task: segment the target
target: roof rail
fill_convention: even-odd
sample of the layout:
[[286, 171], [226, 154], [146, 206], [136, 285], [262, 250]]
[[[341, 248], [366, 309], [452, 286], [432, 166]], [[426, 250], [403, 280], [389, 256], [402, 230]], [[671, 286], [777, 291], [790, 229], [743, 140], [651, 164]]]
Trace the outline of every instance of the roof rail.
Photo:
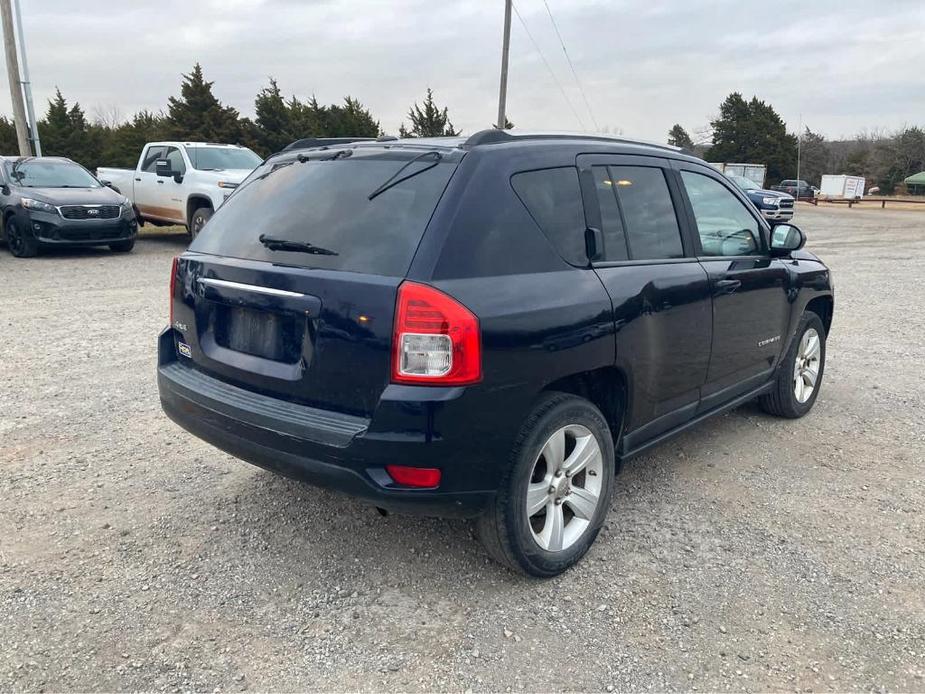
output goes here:
[[609, 135], [553, 131], [545, 132], [510, 132], [493, 128], [476, 132], [465, 141], [462, 146], [468, 148], [483, 145], [528, 140], [554, 139], [587, 140], [643, 145], [668, 150], [674, 152], [690, 154], [680, 148], [670, 145], [642, 140]]
[[282, 151], [291, 151], [299, 149], [304, 149], [337, 145], [344, 144], [348, 144], [353, 142], [374, 141], [378, 138], [366, 137], [338, 137], [334, 138], [302, 138], [286, 146]]

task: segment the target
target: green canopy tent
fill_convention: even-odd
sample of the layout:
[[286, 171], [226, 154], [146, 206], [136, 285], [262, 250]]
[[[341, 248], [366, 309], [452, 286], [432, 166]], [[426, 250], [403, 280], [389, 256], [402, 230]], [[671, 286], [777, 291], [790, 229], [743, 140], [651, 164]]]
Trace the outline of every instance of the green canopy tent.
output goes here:
[[925, 193], [925, 171], [924, 171], [908, 177], [903, 180], [912, 194], [921, 194]]

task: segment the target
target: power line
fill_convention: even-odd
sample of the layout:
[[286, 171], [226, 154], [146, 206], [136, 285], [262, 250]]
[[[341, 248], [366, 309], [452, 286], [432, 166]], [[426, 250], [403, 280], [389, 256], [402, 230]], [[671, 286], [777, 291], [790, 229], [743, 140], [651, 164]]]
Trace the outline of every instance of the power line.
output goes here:
[[512, 4], [513, 10], [521, 24], [530, 41], [540, 57], [550, 74], [583, 131], [587, 130], [583, 121], [568, 96], [560, 81], [559, 81], [542, 51], [530, 32], [525, 21], [518, 10], [516, 6]]
[[565, 56], [574, 78], [576, 84], [581, 94], [591, 119], [594, 125], [596, 133], [600, 131], [600, 129], [594, 115], [585, 91], [582, 86], [569, 54], [567, 50], [557, 24], [547, 1], [543, 0], [546, 9]]

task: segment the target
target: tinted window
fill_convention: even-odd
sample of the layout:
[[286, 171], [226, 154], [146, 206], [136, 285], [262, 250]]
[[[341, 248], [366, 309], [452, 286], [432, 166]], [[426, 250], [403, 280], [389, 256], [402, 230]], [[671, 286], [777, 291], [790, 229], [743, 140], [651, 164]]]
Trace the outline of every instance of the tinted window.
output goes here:
[[755, 254], [760, 248], [758, 222], [739, 199], [721, 183], [707, 176], [685, 170], [681, 175], [695, 215], [703, 256], [733, 256]]
[[604, 237], [604, 261], [627, 260], [628, 256], [624, 227], [609, 169], [605, 166], [592, 166], [602, 220], [602, 230]]
[[584, 237], [586, 226], [577, 170], [573, 167], [563, 167], [515, 174], [511, 180], [513, 188], [537, 224], [566, 261], [575, 265], [586, 265], [588, 261]]
[[174, 147], [167, 148], [165, 157], [169, 163], [171, 171], [179, 173], [185, 173], [186, 166], [179, 148]]
[[187, 147], [187, 153], [191, 161], [193, 168], [203, 170], [242, 169], [250, 170], [261, 164], [261, 159], [252, 151], [246, 148], [214, 147]]
[[684, 256], [680, 230], [667, 184], [663, 171], [659, 168], [648, 167], [612, 166], [609, 170], [611, 187], [617, 199], [624, 224], [630, 260], [679, 258]]
[[[411, 162], [421, 152], [376, 149], [356, 152], [351, 156], [334, 160], [276, 160], [257, 169], [218, 210], [190, 247], [192, 251], [310, 267], [397, 276], [405, 274], [436, 206], [456, 166], [455, 162], [435, 163], [432, 158]], [[337, 255], [319, 255], [289, 251], [271, 251], [258, 241], [261, 233], [276, 238], [306, 243], [333, 251]], [[396, 179], [396, 183], [370, 201], [369, 195], [403, 168], [407, 166]]]
[[148, 172], [155, 172], [157, 159], [163, 158], [165, 147], [159, 146], [149, 147], [145, 155], [142, 165], [142, 170]]

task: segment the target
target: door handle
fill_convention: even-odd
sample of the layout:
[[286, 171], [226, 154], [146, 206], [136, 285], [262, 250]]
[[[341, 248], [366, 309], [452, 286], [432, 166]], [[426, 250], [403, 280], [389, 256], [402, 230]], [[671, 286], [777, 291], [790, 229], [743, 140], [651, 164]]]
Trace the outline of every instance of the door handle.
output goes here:
[[741, 281], [734, 279], [725, 279], [717, 281], [715, 285], [717, 294], [733, 294], [741, 285]]
[[163, 185], [164, 182], [161, 180], [157, 180], [157, 183]]
[[133, 180], [140, 182], [142, 179], [139, 177], [137, 177]]

